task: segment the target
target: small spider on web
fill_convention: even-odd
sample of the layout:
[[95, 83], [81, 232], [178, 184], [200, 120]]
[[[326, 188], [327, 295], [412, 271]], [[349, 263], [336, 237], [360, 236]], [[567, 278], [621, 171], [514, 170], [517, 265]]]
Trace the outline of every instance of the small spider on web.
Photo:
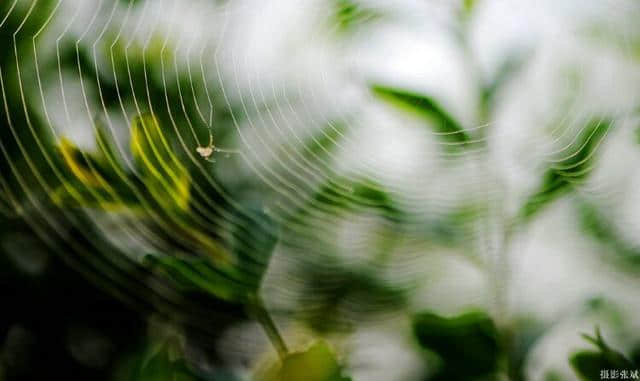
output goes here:
[[196, 150], [201, 157], [207, 161], [214, 163], [216, 162], [213, 156], [214, 152], [224, 153], [226, 158], [231, 154], [236, 154], [240, 152], [236, 150], [231, 150], [219, 148], [214, 145], [213, 140], [213, 135], [211, 131], [209, 131], [209, 142], [207, 146], [203, 146], [199, 145]]

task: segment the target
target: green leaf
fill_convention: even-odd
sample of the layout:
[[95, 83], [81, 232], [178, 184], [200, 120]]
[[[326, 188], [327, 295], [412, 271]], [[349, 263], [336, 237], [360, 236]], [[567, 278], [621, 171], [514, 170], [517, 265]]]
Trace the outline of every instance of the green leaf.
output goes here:
[[327, 343], [323, 341], [318, 341], [305, 351], [290, 353], [286, 357], [263, 372], [259, 372], [255, 381], [350, 381], [351, 379], [343, 375], [343, 369], [338, 362], [334, 353]]
[[498, 92], [520, 72], [530, 56], [530, 51], [516, 51], [511, 53], [504, 59], [494, 77], [483, 85], [481, 96], [481, 106], [484, 120], [489, 120], [491, 116], [490, 113], [495, 107], [495, 100]]
[[327, 126], [314, 136], [312, 136], [305, 141], [300, 149], [300, 153], [307, 159], [313, 161], [318, 160], [332, 153], [334, 149], [335, 149], [345, 130], [344, 124], [340, 123], [329, 123]]
[[124, 170], [124, 165], [122, 164], [121, 157], [114, 141], [110, 133], [104, 125], [96, 122], [95, 137], [96, 145], [99, 150], [101, 158], [101, 162], [111, 167], [115, 166], [120, 169]]
[[201, 375], [189, 366], [185, 359], [179, 342], [177, 337], [171, 337], [150, 345], [142, 351], [131, 356], [124, 365], [126, 365], [117, 370], [114, 379], [125, 381], [203, 381], [207, 379]]
[[[227, 301], [246, 304], [251, 302], [257, 294], [265, 271], [268, 265], [270, 257], [278, 239], [278, 225], [263, 213], [247, 213], [240, 216], [232, 232], [234, 239], [231, 246], [233, 253], [233, 262], [230, 258], [230, 254], [215, 241], [197, 230], [180, 230], [182, 234], [194, 241], [196, 245], [206, 248], [211, 255], [207, 257], [166, 255], [162, 254], [145, 256], [144, 263], [157, 273], [168, 278], [173, 281], [177, 288], [186, 291], [200, 291]], [[250, 233], [252, 238], [247, 239]]]
[[583, 230], [588, 234], [599, 241], [605, 246], [611, 249], [611, 251], [607, 251], [607, 255], [612, 252], [614, 256], [607, 256], [607, 259], [614, 259], [621, 265], [621, 269], [628, 270], [636, 270], [640, 268], [640, 251], [633, 245], [628, 242], [618, 233], [613, 225], [609, 222], [605, 216], [601, 214], [595, 206], [583, 202], [579, 207], [579, 212], [580, 224]]
[[160, 255], [148, 255], [144, 257], [143, 262], [155, 272], [159, 275], [166, 277], [175, 283], [176, 288], [184, 292], [193, 291], [198, 291], [207, 293], [221, 299], [234, 302], [244, 301], [253, 290], [249, 284], [243, 283], [238, 275], [227, 269], [223, 271], [219, 269], [208, 259], [195, 257], [179, 257]]
[[184, 360], [171, 361], [167, 353], [164, 351], [152, 358], [142, 366], [136, 378], [137, 381], [160, 381], [164, 380], [169, 381], [195, 381], [199, 379], [185, 364]]
[[[515, 381], [523, 381], [527, 379], [526, 374], [526, 367], [530, 352], [534, 346], [545, 333], [547, 328], [544, 323], [528, 315], [513, 317], [508, 329], [502, 335], [508, 335], [507, 359], [508, 361], [508, 371], [509, 379]], [[543, 379], [550, 381], [554, 379], [557, 375], [552, 369], [548, 369]]]
[[[338, 29], [338, 32], [342, 33], [346, 33], [352, 30], [358, 26], [374, 20], [378, 19], [382, 16], [378, 11], [368, 8], [363, 7], [357, 0], [333, 0], [334, 4], [334, 15], [333, 20]], [[335, 25], [331, 25], [332, 28]]]
[[304, 223], [308, 213], [322, 205], [322, 209], [338, 216], [346, 212], [351, 212], [369, 209], [378, 211], [380, 215], [393, 222], [399, 222], [403, 220], [404, 216], [404, 212], [398, 207], [397, 203], [390, 193], [381, 185], [375, 181], [368, 178], [355, 179], [353, 178], [339, 178], [337, 179], [330, 179], [324, 184], [320, 188], [309, 202], [295, 213], [293, 217], [299, 223]]
[[599, 352], [589, 351], [582, 351], [575, 353], [571, 356], [569, 361], [575, 372], [579, 375], [581, 379], [588, 381], [597, 380], [601, 380], [600, 373], [601, 370], [605, 370], [614, 369], [610, 365]]
[[471, 144], [471, 138], [461, 125], [431, 97], [424, 95], [418, 94], [405, 90], [378, 85], [372, 85], [372, 92], [381, 99], [398, 108], [413, 114], [426, 120], [436, 133], [451, 146], [461, 147], [465, 147]]
[[490, 375], [496, 371], [500, 354], [500, 348], [497, 329], [490, 317], [481, 312], [471, 312], [456, 317], [448, 318], [439, 316], [430, 312], [426, 312], [416, 315], [413, 319], [413, 328], [414, 334], [421, 346], [437, 354], [442, 361], [442, 366], [434, 378], [439, 380], [452, 379], [471, 379]]
[[612, 125], [612, 121], [598, 119], [590, 122], [582, 131], [581, 135], [569, 152], [563, 152], [564, 159], [559, 163], [548, 169], [544, 174], [540, 188], [530, 196], [520, 212], [521, 218], [526, 221], [530, 219], [543, 209], [547, 204], [568, 192], [576, 185], [580, 184], [588, 175], [594, 164], [598, 148]]
[[[370, 267], [359, 267], [326, 259], [323, 264], [309, 263], [303, 268], [304, 280], [302, 295], [307, 299], [312, 299], [314, 303], [307, 303], [301, 313], [303, 319], [317, 332], [323, 333], [348, 330], [354, 328], [354, 321], [361, 322], [376, 318], [378, 313], [399, 309], [405, 306], [407, 301], [407, 290], [385, 280]], [[346, 312], [344, 306], [350, 307]]]
[[562, 374], [557, 371], [558, 370], [551, 369], [547, 371], [546, 371], [544, 375], [544, 381], [563, 381], [563, 379]]
[[638, 368], [638, 365], [633, 363], [622, 354], [610, 348], [606, 343], [602, 337], [599, 328], [596, 328], [596, 336], [594, 337], [584, 334], [583, 337], [598, 348], [598, 351], [583, 350], [575, 353], [570, 357], [569, 361], [575, 372], [584, 380], [590, 381], [593, 380], [601, 380], [600, 371], [605, 370], [633, 370]]
[[69, 139], [63, 138], [58, 147], [66, 179], [50, 194], [51, 200], [56, 204], [62, 206], [72, 206], [95, 207], [105, 210], [118, 210], [126, 207], [133, 208], [138, 207], [138, 200], [130, 189], [118, 175], [113, 164], [107, 162], [103, 153], [95, 154], [81, 151]]
[[142, 211], [137, 198], [130, 190], [118, 183], [110, 183], [108, 187], [97, 186], [97, 187], [90, 186], [78, 181], [72, 180], [66, 181], [49, 194], [49, 196], [53, 203], [61, 207], [86, 207], [99, 209], [105, 211], [121, 211], [124, 209], [131, 211]]
[[188, 172], [172, 149], [166, 136], [155, 117], [150, 114], [142, 114], [134, 119], [131, 130], [131, 148], [135, 162], [141, 174], [142, 180], [149, 191], [160, 205], [168, 209], [188, 210], [190, 195], [190, 184], [191, 180]]
[[98, 187], [107, 185], [105, 180], [101, 173], [96, 169], [100, 167], [97, 159], [90, 154], [81, 152], [69, 139], [62, 138], [59, 146], [59, 150], [68, 170], [72, 173], [75, 178], [85, 185]]
[[255, 291], [259, 288], [264, 274], [268, 266], [273, 251], [279, 239], [279, 225], [268, 215], [260, 210], [252, 209], [247, 209], [244, 213], [236, 215], [237, 221], [233, 228], [232, 233], [233, 239], [232, 250], [237, 260], [236, 266], [242, 269], [242, 275], [245, 283], [249, 284], [251, 288]]
[[476, 6], [477, 0], [463, 0], [463, 11], [466, 16], [470, 15]]

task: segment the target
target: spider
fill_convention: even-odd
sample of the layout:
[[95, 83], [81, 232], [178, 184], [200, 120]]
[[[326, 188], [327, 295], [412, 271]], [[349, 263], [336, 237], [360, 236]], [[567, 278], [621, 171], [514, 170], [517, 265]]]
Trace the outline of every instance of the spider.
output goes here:
[[215, 163], [215, 159], [212, 156], [214, 152], [221, 152], [226, 153], [227, 156], [232, 153], [239, 153], [234, 150], [228, 150], [219, 148], [214, 145], [213, 140], [213, 135], [209, 132], [209, 144], [206, 146], [197, 146], [196, 150], [204, 160]]

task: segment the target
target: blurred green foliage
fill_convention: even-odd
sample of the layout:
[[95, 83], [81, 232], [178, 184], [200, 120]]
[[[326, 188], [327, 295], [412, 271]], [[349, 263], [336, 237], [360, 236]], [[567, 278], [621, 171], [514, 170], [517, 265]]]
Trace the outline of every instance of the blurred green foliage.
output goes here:
[[578, 206], [578, 216], [580, 220], [582, 229], [605, 247], [609, 249], [604, 255], [605, 259], [616, 264], [620, 264], [619, 269], [628, 271], [632, 271], [640, 267], [640, 251], [622, 237], [618, 233], [612, 223], [599, 211], [595, 205], [584, 202]]
[[359, 26], [379, 19], [383, 17], [382, 13], [379, 11], [368, 7], [362, 4], [357, 0], [331, 0], [333, 3], [334, 13], [331, 21], [332, 21], [336, 24], [329, 27], [335, 27], [340, 34], [346, 34], [352, 31]]
[[315, 331], [321, 334], [329, 334], [333, 332], [345, 332], [354, 331], [361, 324], [374, 320], [381, 314], [392, 309], [400, 309], [406, 307], [408, 296], [408, 290], [385, 280], [368, 267], [343, 264], [335, 260], [322, 263], [308, 263], [303, 270], [305, 274], [304, 282], [301, 286], [301, 294], [305, 298], [299, 302], [303, 307], [299, 314]]
[[[263, 213], [250, 222], [255, 236], [254, 249], [249, 248], [245, 245], [238, 245], [234, 251], [237, 262], [236, 266], [226, 266], [221, 268], [209, 259], [190, 256], [179, 257], [150, 254], [145, 257], [145, 261], [150, 268], [159, 273], [167, 275], [181, 289], [187, 291], [200, 290], [227, 301], [241, 303], [250, 303], [252, 298], [255, 298], [260, 287], [261, 279], [266, 269], [266, 265], [277, 240], [277, 232], [272, 221]], [[262, 218], [263, 225], [259, 225], [254, 221], [258, 218]]]
[[602, 337], [599, 328], [596, 329], [595, 337], [583, 333], [583, 337], [597, 348], [597, 350], [584, 350], [572, 354], [569, 360], [571, 365], [578, 375], [585, 381], [600, 380], [604, 378], [601, 372], [606, 371], [608, 373], [612, 371], [618, 372], [625, 371], [638, 371], [640, 364], [635, 364], [619, 352], [609, 347]]
[[[296, 196], [292, 209], [265, 212], [273, 194], [266, 184], [239, 171], [240, 165], [232, 160], [215, 168], [194, 154], [194, 148], [207, 141], [214, 125], [216, 145], [232, 135], [264, 105], [255, 103], [252, 111], [221, 92], [221, 79], [198, 79], [178, 64], [183, 58], [174, 41], [154, 31], [146, 44], [108, 27], [94, 46], [64, 35], [36, 58], [34, 53], [50, 42], [36, 35], [57, 5], [51, 0], [38, 0], [36, 8], [24, 0], [13, 10], [11, 1], [0, 4], [0, 17], [8, 13], [0, 30], [0, 78], [3, 92], [0, 113], [0, 265], [2, 296], [9, 308], [1, 315], [0, 338], [5, 338], [0, 364], [0, 380], [41, 379], [52, 376], [79, 379], [240, 381], [217, 344], [221, 336], [252, 319], [262, 323], [282, 358], [257, 376], [262, 381], [348, 381], [346, 362], [322, 339], [303, 351], [288, 351], [261, 299], [262, 282], [277, 246], [295, 252], [300, 275], [298, 309], [285, 316], [307, 325], [317, 337], [345, 336], [389, 313], [409, 315], [414, 281], [399, 284], [386, 274], [396, 264], [393, 255], [404, 238], [428, 243], [427, 256], [435, 245], [473, 253], [470, 235], [489, 207], [475, 200], [454, 206], [416, 225], [415, 212], [406, 206], [394, 188], [373, 176], [336, 174], [330, 164], [348, 131], [347, 121], [331, 121], [292, 149], [317, 182]], [[424, 376], [432, 380], [489, 380], [506, 374], [513, 380], [523, 380], [528, 353], [547, 327], [538, 321], [511, 321], [499, 330], [486, 312], [470, 312], [452, 318], [425, 311], [411, 317], [414, 337], [422, 349], [437, 358], [435, 372]], [[520, 222], [529, 222], [554, 200], [583, 184], [597, 160], [599, 147], [616, 120], [598, 117], [585, 125], [564, 155], [545, 170], [539, 186], [519, 212]], [[468, 130], [436, 97], [389, 85], [373, 84], [367, 88], [379, 100], [424, 122], [446, 149], [464, 155], [484, 143], [483, 131]], [[72, 137], [57, 133], [33, 83], [62, 83], [63, 73], [80, 79], [83, 95], [96, 93], [86, 104], [96, 150], [82, 149]], [[598, 379], [601, 369], [638, 369], [640, 348], [627, 357], [606, 345], [598, 330], [595, 337], [585, 336], [598, 349], [575, 352], [569, 360], [578, 375], [586, 380]], [[639, 254], [591, 204], [579, 209], [583, 229], [621, 258], [622, 267], [635, 272]], [[330, 26], [339, 38], [348, 38], [363, 25], [387, 17], [383, 12], [356, 0], [330, 0]], [[506, 58], [493, 79], [479, 85], [480, 124], [485, 125], [497, 105], [498, 93], [529, 58], [515, 54]], [[374, 216], [366, 254], [354, 261], [341, 247], [334, 228], [341, 221]], [[96, 365], [74, 346], [78, 324], [106, 343], [105, 363]], [[157, 338], [143, 329], [152, 314], [181, 329], [176, 338]], [[480, 1], [464, 0], [459, 3], [467, 23], [479, 5]], [[212, 95], [219, 99], [206, 111], [199, 102]], [[190, 359], [186, 349], [196, 346], [205, 354]], [[122, 6], [140, 7], [145, 1], [124, 0]], [[131, 236], [143, 243], [132, 249], [125, 247]], [[307, 178], [293, 171], [286, 174], [306, 183]], [[560, 379], [559, 373], [549, 370], [546, 379]], [[96, 349], [81, 338], [80, 349]], [[25, 363], [12, 362], [11, 355], [23, 356]]]
[[415, 115], [427, 121], [429, 126], [433, 129], [435, 134], [443, 140], [442, 144], [445, 144], [445, 148], [452, 150], [467, 148], [472, 143], [472, 139], [468, 132], [433, 98], [402, 89], [398, 89], [376, 84], [372, 86], [372, 92], [381, 99], [398, 108], [407, 112]]
[[545, 205], [563, 195], [577, 186], [589, 175], [596, 159], [597, 149], [613, 124], [612, 120], [602, 119], [595, 119], [588, 123], [581, 131], [576, 141], [572, 142], [569, 153], [563, 153], [564, 157], [545, 172], [539, 189], [531, 195], [521, 210], [521, 218], [528, 221], [539, 212]]
[[417, 313], [413, 318], [413, 331], [420, 346], [433, 352], [439, 356], [440, 364], [434, 375], [429, 379], [436, 380], [463, 380], [488, 379], [497, 372], [502, 350], [500, 344], [499, 334], [491, 318], [483, 312], [471, 312], [449, 318], [440, 316], [430, 312]]
[[257, 375], [256, 381], [351, 381], [351, 378], [345, 376], [343, 368], [338, 362], [334, 353], [327, 343], [323, 341], [319, 341], [314, 343], [307, 349], [303, 351], [290, 353], [283, 359], [268, 367]]

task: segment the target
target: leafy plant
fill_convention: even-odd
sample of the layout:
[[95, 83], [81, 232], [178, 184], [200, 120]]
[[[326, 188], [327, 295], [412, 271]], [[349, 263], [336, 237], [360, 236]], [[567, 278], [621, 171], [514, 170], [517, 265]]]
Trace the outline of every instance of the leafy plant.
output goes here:
[[[578, 207], [578, 215], [580, 219], [581, 226], [586, 233], [596, 239], [606, 247], [610, 249], [613, 255], [607, 255], [607, 259], [613, 259], [620, 264], [619, 269], [632, 270], [637, 269], [640, 265], [640, 251], [621, 236], [603, 214], [594, 205], [583, 202]], [[606, 250], [606, 254], [611, 253]]]
[[352, 379], [343, 375], [344, 371], [343, 368], [336, 359], [335, 355], [327, 343], [323, 341], [314, 342], [308, 349], [302, 351], [289, 353], [282, 359], [263, 370], [258, 372], [256, 381], [349, 381]]
[[434, 98], [409, 91], [375, 84], [371, 87], [374, 94], [383, 100], [396, 107], [423, 119], [427, 121], [436, 134], [444, 140], [448, 148], [465, 148], [472, 144], [472, 139], [470, 135]]
[[369, 268], [343, 264], [337, 261], [326, 261], [330, 264], [314, 263], [307, 265], [303, 271], [306, 275], [302, 287], [302, 295], [313, 295], [313, 304], [305, 300], [304, 308], [299, 315], [317, 332], [325, 334], [333, 332], [346, 332], [357, 329], [358, 325], [369, 320], [373, 320], [383, 312], [393, 308], [400, 309], [406, 305], [408, 291], [381, 278]]
[[613, 123], [609, 120], [603, 119], [594, 119], [586, 125], [581, 134], [568, 153], [564, 153], [565, 157], [546, 171], [543, 177], [541, 186], [529, 198], [521, 210], [521, 215], [524, 220], [529, 220], [539, 212], [548, 203], [564, 194], [583, 181], [589, 174], [594, 164], [597, 150]]
[[584, 339], [594, 345], [599, 350], [582, 350], [571, 355], [569, 361], [575, 372], [585, 381], [602, 380], [601, 371], [607, 371], [614, 370], [618, 372], [623, 371], [627, 372], [632, 371], [637, 371], [640, 364], [635, 364], [624, 356], [623, 354], [609, 347], [602, 337], [599, 328], [596, 326], [595, 337], [583, 333]]
[[382, 17], [382, 14], [378, 11], [360, 4], [358, 0], [333, 0], [334, 13], [332, 19], [335, 23], [336, 28], [341, 34], [345, 34], [351, 31], [358, 26], [378, 19]]
[[[99, 153], [82, 152], [66, 140], [62, 140], [59, 150], [71, 178], [52, 194], [53, 201], [62, 206], [80, 206], [112, 212], [134, 212], [136, 218], [152, 227], [168, 230], [175, 234], [177, 240], [164, 242], [165, 251], [145, 255], [143, 261], [153, 272], [171, 282], [175, 288], [184, 292], [200, 291], [214, 298], [245, 305], [263, 325], [279, 352], [286, 353], [286, 347], [260, 299], [259, 290], [263, 275], [279, 236], [277, 224], [262, 212], [250, 211], [236, 215], [237, 224], [227, 239], [210, 237], [211, 228], [204, 224], [201, 216], [192, 212], [193, 207], [191, 193], [192, 175], [182, 163], [156, 118], [150, 114], [144, 114], [134, 119], [131, 129], [131, 147], [136, 173], [130, 171], [122, 165], [108, 137], [102, 133], [97, 134]], [[249, 245], [243, 239], [247, 231], [251, 232], [252, 240]]]
[[497, 372], [501, 353], [499, 334], [491, 318], [482, 312], [472, 312], [449, 318], [443, 317], [430, 312], [423, 312], [413, 317], [413, 332], [420, 346], [437, 354], [441, 362], [440, 366], [431, 379], [436, 380], [463, 380], [481, 379]]

